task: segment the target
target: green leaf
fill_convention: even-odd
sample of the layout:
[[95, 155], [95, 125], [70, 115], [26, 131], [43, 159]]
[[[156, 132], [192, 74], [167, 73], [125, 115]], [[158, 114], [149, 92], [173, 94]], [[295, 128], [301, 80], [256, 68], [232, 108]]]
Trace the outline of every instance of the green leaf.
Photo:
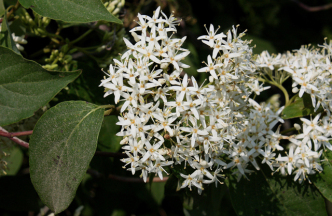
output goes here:
[[76, 191], [86, 172], [89, 164], [96, 150], [98, 137], [103, 118], [104, 108], [96, 105], [81, 101], [70, 101], [61, 103], [47, 111], [40, 119], [35, 126], [34, 131], [31, 137], [29, 150], [30, 156], [29, 160], [31, 177], [32, 182], [36, 190], [44, 203], [57, 214], [66, 209], [74, 198]]
[[8, 153], [9, 153], [9, 157], [6, 158], [7, 164], [8, 162], [7, 167], [8, 168], [6, 171], [8, 176], [9, 175], [15, 175], [19, 170], [22, 164], [23, 160], [23, 154], [22, 150], [18, 147], [14, 146]]
[[78, 62], [78, 68], [82, 70], [82, 74], [74, 81], [68, 85], [68, 90], [63, 90], [61, 95], [57, 95], [58, 101], [75, 100], [81, 100], [90, 102], [96, 104], [100, 105], [105, 104], [114, 103], [114, 98], [112, 101], [110, 97], [104, 98], [103, 96], [105, 92], [103, 87], [99, 87], [103, 75], [102, 71], [96, 70], [97, 65], [91, 66], [85, 63]]
[[30, 8], [42, 16], [48, 17], [56, 20], [60, 20], [68, 22], [84, 23], [88, 22], [92, 22], [102, 20], [122, 24], [122, 21], [117, 18], [110, 13], [104, 6], [100, 0], [47, 0], [39, 1], [41, 0], [19, 0], [22, 5], [26, 8]]
[[[10, 30], [9, 25], [7, 19], [7, 12], [5, 11], [4, 15], [3, 20], [1, 24], [0, 39], [0, 45], [8, 48], [13, 50], [15, 52], [20, 55], [20, 53], [16, 46], [15, 42], [13, 41], [12, 34]], [[1, 8], [2, 6], [4, 9], [3, 1], [1, 0], [0, 2], [0, 14], [2, 9]]]
[[216, 215], [222, 215], [223, 209], [225, 209], [222, 204], [222, 199], [224, 195], [226, 190], [226, 186], [224, 185], [219, 185], [216, 189], [215, 184], [211, 184], [204, 186], [204, 190], [201, 195], [198, 194], [196, 190], [192, 191], [192, 196], [186, 199], [184, 203], [184, 212], [186, 216], [194, 216], [207, 215], [211, 216]]
[[[165, 187], [166, 182], [153, 182], [150, 184], [146, 184], [147, 189], [150, 191], [152, 196], [158, 205], [160, 206], [162, 202], [164, 197]], [[149, 180], [150, 182], [150, 179]]]
[[44, 69], [38, 64], [32, 61], [27, 60], [16, 54], [12, 51], [6, 48], [0, 46], [0, 117], [0, 124], [1, 126], [10, 124], [29, 117], [33, 115], [35, 111], [46, 104], [64, 87], [78, 77], [81, 72], [80, 71], [70, 72], [51, 72]]
[[[294, 102], [287, 106], [285, 108], [282, 112], [281, 117], [284, 119], [289, 119], [301, 117], [306, 116], [312, 114], [314, 114], [314, 108], [312, 105], [312, 103], [310, 95], [305, 93], [302, 97], [303, 98], [300, 98], [297, 96], [294, 101]], [[321, 107], [315, 112], [317, 113], [321, 112], [323, 110]]]
[[5, 13], [5, 7], [3, 1], [4, 0], [0, 0], [0, 19]]
[[26, 28], [21, 19], [17, 19], [13, 21], [12, 22], [10, 28], [12, 33], [15, 33], [16, 37], [17, 36], [25, 35], [26, 33]]
[[293, 176], [282, 177], [278, 173], [272, 176], [270, 170], [267, 171], [258, 171], [249, 176], [250, 181], [243, 179], [239, 182], [237, 182], [235, 177], [231, 176], [227, 182], [230, 190], [230, 194], [234, 210], [235, 210], [238, 215], [299, 215], [303, 216], [308, 215], [327, 215], [325, 208], [324, 199], [319, 192], [313, 185], [309, 185], [307, 181], [301, 184], [293, 181]]
[[108, 152], [117, 152], [119, 151], [121, 147], [120, 142], [123, 138], [119, 136], [116, 136], [116, 133], [119, 132], [121, 127], [118, 125], [116, 125], [117, 120], [118, 122], [117, 116], [113, 115], [109, 116], [107, 116], [104, 118], [99, 137], [98, 142], [98, 147], [101, 151]]
[[314, 184], [319, 190], [325, 198], [329, 200], [331, 203], [332, 199], [332, 152], [330, 151], [328, 151], [323, 153], [325, 160], [322, 164], [323, 166], [323, 171], [320, 173], [316, 174], [316, 176], [315, 177], [311, 179]]

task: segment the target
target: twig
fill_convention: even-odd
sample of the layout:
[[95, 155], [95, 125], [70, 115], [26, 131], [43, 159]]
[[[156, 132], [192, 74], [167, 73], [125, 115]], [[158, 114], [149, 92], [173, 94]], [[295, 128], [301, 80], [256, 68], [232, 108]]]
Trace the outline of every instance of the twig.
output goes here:
[[[0, 136], [6, 137], [10, 139], [16, 143], [22, 146], [22, 147], [29, 148], [29, 143], [26, 142], [16, 137], [17, 136], [21, 136], [30, 135], [34, 132], [32, 130], [30, 131], [15, 132], [11, 133], [5, 130], [4, 128], [0, 127]], [[100, 151], [96, 151], [95, 154], [97, 156], [114, 157], [118, 158], [122, 158], [126, 157], [126, 154], [120, 153], [104, 152]]]
[[[8, 137], [8, 138], [16, 143], [21, 146], [27, 148], [29, 148], [29, 143], [26, 142], [16, 137]], [[10, 133], [1, 127], [0, 126], [0, 131], [3, 132], [10, 134]]]
[[315, 6], [313, 7], [306, 5], [303, 3], [297, 0], [290, 0], [298, 4], [299, 6], [300, 7], [309, 12], [316, 12], [324, 10], [328, 10], [328, 9], [332, 8], [332, 3], [320, 6]]
[[15, 5], [12, 9], [10, 9], [12, 10], [7, 13], [7, 18], [11, 17], [9, 16], [12, 15], [14, 12], [15, 11], [20, 7], [20, 4], [18, 0]]
[[[145, 183], [143, 179], [141, 178], [124, 177], [110, 174], [106, 177], [109, 179], [111, 179], [124, 182], [133, 183]], [[88, 168], [87, 173], [97, 178], [105, 177], [104, 176], [104, 175], [95, 170], [89, 169]], [[155, 177], [154, 179], [153, 177], [153, 182], [166, 182], [168, 179], [168, 177], [164, 177], [162, 181], [159, 177]], [[146, 183], [150, 182], [149, 181], [149, 179], [147, 179]]]
[[9, 132], [0, 131], [0, 136], [11, 138], [18, 136], [23, 136], [30, 135], [34, 132], [31, 130], [30, 131], [14, 132], [13, 133]]

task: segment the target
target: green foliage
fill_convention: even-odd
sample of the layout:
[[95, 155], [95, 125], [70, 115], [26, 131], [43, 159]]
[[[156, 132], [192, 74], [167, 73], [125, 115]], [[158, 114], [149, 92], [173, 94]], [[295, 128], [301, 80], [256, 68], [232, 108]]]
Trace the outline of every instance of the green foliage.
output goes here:
[[116, 125], [117, 119], [117, 117], [113, 115], [110, 116], [106, 116], [103, 121], [98, 141], [98, 147], [101, 151], [108, 152], [117, 152], [119, 151], [121, 147], [120, 142], [122, 137], [116, 136], [116, 133], [120, 131], [120, 126]]
[[3, 20], [1, 24], [0, 39], [0, 45], [11, 49], [18, 54], [20, 54], [20, 53], [17, 48], [14, 41], [13, 42], [12, 34], [9, 28], [7, 17], [7, 13], [4, 7], [3, 0], [0, 0], [0, 18], [3, 14], [4, 15]]
[[189, 197], [185, 200], [184, 211], [185, 215], [188, 216], [195, 216], [206, 215], [213, 216], [222, 215], [225, 206], [223, 205], [222, 200], [223, 196], [224, 196], [227, 189], [228, 188], [224, 185], [218, 185], [217, 188], [214, 184], [210, 184], [204, 188], [204, 190], [201, 195], [197, 194], [196, 192]]
[[164, 182], [152, 182], [152, 184], [151, 185], [149, 181], [149, 184], [146, 184], [146, 186], [151, 193], [152, 196], [158, 205], [161, 205], [163, 198], [164, 198], [165, 186], [166, 183]]
[[44, 69], [36, 63], [22, 58], [21, 56], [6, 48], [0, 46], [0, 96], [1, 94], [0, 103], [0, 114], [2, 117], [0, 120], [0, 125], [7, 125], [25, 118], [32, 116], [34, 112], [47, 103], [63, 88], [69, 83], [78, 77], [81, 72], [80, 71], [70, 72], [51, 72]]
[[[30, 144], [29, 150], [17, 146], [6, 150], [7, 176], [0, 176], [0, 215], [17, 215], [13, 211], [34, 211], [36, 215], [42, 206], [38, 194], [44, 204], [57, 213], [66, 209], [71, 212], [79, 205], [83, 205], [84, 209], [81, 215], [164, 215], [226, 215], [270, 215], [325, 215], [324, 197], [332, 202], [332, 171], [331, 166], [332, 152], [324, 152], [323, 172], [310, 176], [313, 185], [295, 183], [290, 177], [283, 177], [278, 174], [270, 176], [271, 171], [259, 171], [249, 176], [250, 181], [243, 179], [238, 183], [232, 175], [227, 181], [228, 185], [207, 185], [201, 195], [197, 195], [197, 190], [190, 191], [185, 189], [178, 191], [181, 184], [179, 180], [180, 172], [185, 173], [183, 168], [175, 164], [168, 181], [148, 184], [123, 182], [109, 178], [109, 174], [126, 178], [139, 178], [140, 170], [133, 176], [120, 166], [125, 165], [116, 157], [93, 157], [96, 149], [106, 152], [121, 152], [121, 137], [115, 136], [121, 127], [116, 125], [117, 116], [113, 115], [103, 118], [104, 108], [97, 105], [113, 104], [114, 97], [103, 98], [104, 88], [98, 87], [103, 75], [100, 69], [106, 70], [126, 47], [122, 39], [127, 32], [117, 14], [124, 17], [125, 28], [131, 28], [137, 23], [131, 22], [136, 16], [137, 12], [145, 12], [155, 10], [155, 1], [127, 1], [125, 13], [121, 9], [125, 1], [106, 0], [19, 0], [22, 6], [14, 7], [16, 0], [0, 0], [0, 18], [2, 18], [0, 37], [0, 126], [11, 124], [8, 131], [12, 132], [28, 130], [34, 130], [30, 141], [28, 136], [19, 137]], [[211, 49], [196, 41], [198, 35], [205, 34], [203, 23], [220, 24], [223, 31], [232, 25], [240, 23], [239, 32], [247, 28], [249, 32], [243, 39], [253, 39], [252, 45], [258, 46], [253, 50], [256, 55], [264, 50], [274, 52], [294, 49], [309, 41], [322, 41], [323, 36], [330, 36], [332, 31], [330, 22], [326, 17], [330, 11], [309, 14], [292, 1], [273, 2], [269, 1], [243, 0], [223, 2], [208, 0], [206, 4], [191, 2], [186, 0], [164, 1], [163, 6], [166, 10], [175, 11], [175, 17], [181, 17], [186, 28], [178, 32], [173, 38], [188, 36], [184, 47], [191, 52], [190, 58], [186, 58], [183, 62], [191, 66], [184, 71], [189, 75], [193, 75], [200, 84], [207, 78], [209, 74], [197, 72]], [[304, 94], [302, 98], [297, 97], [282, 111], [282, 118], [294, 123], [292, 119], [322, 112], [321, 108], [315, 112], [309, 95]], [[23, 35], [28, 42], [24, 51], [19, 52], [12, 36], [13, 31], [16, 35]], [[52, 107], [47, 113], [36, 111], [48, 103]], [[95, 170], [99, 175], [86, 174], [87, 168]], [[201, 11], [209, 11], [210, 16], [201, 16]], [[24, 175], [30, 165], [31, 176]], [[262, 93], [259, 97], [266, 98], [268, 93]], [[291, 84], [283, 86], [290, 91]], [[302, 23], [303, 17], [310, 21]], [[82, 71], [63, 72], [77, 69]], [[317, 23], [322, 20], [321, 28]], [[295, 22], [289, 22], [293, 16]], [[32, 120], [25, 119], [33, 115]]]
[[26, 0], [20, 0], [20, 3], [26, 8], [30, 8], [39, 14], [43, 16], [51, 18], [56, 20], [60, 20], [68, 22], [73, 22], [80, 23], [97, 21], [102, 20], [123, 24], [120, 20], [107, 11], [107, 10], [101, 2], [100, 0], [60, 0], [54, 1], [46, 0], [48, 1]]
[[8, 170], [6, 171], [7, 173], [7, 175], [13, 175], [17, 174], [22, 164], [23, 158], [23, 153], [21, 149], [18, 147], [16, 146], [9, 150], [8, 152], [9, 156], [6, 158]]
[[327, 215], [325, 210], [324, 199], [316, 188], [312, 185], [310, 185], [306, 182], [301, 185], [293, 181], [292, 177], [280, 176], [278, 173], [272, 176], [270, 170], [261, 170], [250, 175], [250, 181], [243, 179], [239, 182], [236, 181], [236, 178], [232, 177], [227, 181], [230, 191], [231, 198], [234, 209], [238, 215], [315, 215]]
[[104, 93], [104, 88], [98, 87], [103, 75], [100, 70], [96, 70], [97, 64], [93, 64], [93, 67], [85, 63], [80, 61], [77, 66], [82, 70], [82, 74], [74, 81], [68, 85], [68, 88], [62, 90], [61, 93], [56, 96], [59, 101], [68, 100], [82, 100], [90, 102], [96, 104], [100, 104], [100, 105], [109, 103], [111, 101], [108, 97], [107, 99], [102, 97]]
[[0, 0], [0, 16], [1, 18], [4, 14], [5, 16], [5, 11], [6, 13], [4, 5], [3, 0]]
[[56, 213], [60, 212], [66, 209], [74, 198], [77, 188], [83, 178], [96, 149], [98, 137], [103, 118], [104, 108], [82, 101], [65, 102], [61, 103], [47, 111], [41, 118], [36, 125], [30, 143], [30, 157], [29, 161], [30, 165], [31, 179], [37, 192], [45, 204]]
[[331, 151], [323, 152], [325, 161], [323, 163], [323, 168], [324, 170], [313, 178], [312, 181], [326, 199], [328, 199], [331, 203], [332, 199], [332, 153]]
[[[301, 117], [309, 115], [315, 113], [310, 96], [311, 95], [309, 95], [305, 93], [301, 98], [297, 96], [294, 97], [296, 97], [294, 101], [295, 102], [293, 102], [287, 106], [286, 106], [282, 112], [282, 116], [280, 116], [284, 119], [289, 119]], [[321, 112], [323, 108], [319, 108], [316, 112], [317, 113]]]

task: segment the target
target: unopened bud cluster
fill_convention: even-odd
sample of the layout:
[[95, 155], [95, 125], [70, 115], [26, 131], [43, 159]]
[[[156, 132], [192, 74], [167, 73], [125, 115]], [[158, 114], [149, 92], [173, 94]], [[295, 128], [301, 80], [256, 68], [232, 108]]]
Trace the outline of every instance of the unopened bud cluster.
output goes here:
[[117, 16], [121, 10], [124, 6], [125, 4], [125, 0], [107, 0], [104, 4], [104, 5], [109, 12], [115, 16]]
[[[48, 70], [70, 71], [77, 69], [77, 61], [73, 59], [71, 54], [72, 54], [78, 50], [75, 48], [69, 48], [68, 44], [63, 45], [60, 50], [52, 50], [49, 58], [45, 59], [45, 62], [49, 64], [47, 64], [42, 67]], [[45, 47], [44, 52], [49, 52], [50, 50], [46, 48]]]
[[[194, 77], [190, 77], [186, 74], [184, 69], [190, 67], [183, 63], [183, 59], [191, 53], [187, 50], [181, 47], [187, 37], [176, 39], [173, 35], [179, 22], [172, 14], [168, 17], [158, 8], [151, 17], [144, 15], [138, 14], [138, 26], [130, 31], [134, 37], [136, 43], [132, 43], [124, 38], [128, 50], [121, 56], [121, 60], [114, 59], [115, 65], [110, 65], [109, 72], [100, 85], [106, 88], [104, 97], [114, 95], [115, 103], [123, 102], [117, 124], [122, 126], [121, 131], [116, 135], [123, 136], [122, 147], [128, 157], [122, 160], [129, 171], [133, 173], [140, 171], [145, 182], [149, 173], [154, 173], [162, 179], [164, 173], [168, 174], [167, 170], [178, 165], [182, 165], [180, 175], [183, 179], [182, 188], [195, 186], [201, 194], [204, 184], [220, 182], [220, 178], [224, 178], [221, 172], [229, 169], [231, 174], [236, 174], [239, 181], [242, 176], [247, 177], [247, 173], [260, 169], [260, 163], [266, 163], [273, 171], [280, 170], [288, 166], [285, 158], [280, 156], [276, 159], [276, 151], [285, 149], [280, 144], [280, 140], [289, 138], [280, 134], [277, 124], [285, 122], [279, 116], [284, 107], [278, 109], [268, 104], [259, 104], [249, 97], [253, 93], [258, 94], [268, 88], [258, 82], [257, 75], [263, 66], [253, 60], [251, 42], [242, 39], [245, 33], [237, 34], [237, 26], [225, 33], [217, 33], [213, 25], [210, 25], [207, 34], [198, 38], [205, 44], [212, 48], [212, 54], [208, 56], [204, 66], [197, 72], [208, 73], [210, 77], [208, 83], [205, 82], [200, 86]], [[308, 165], [319, 164], [319, 154], [314, 151], [307, 151]]]
[[45, 37], [48, 35], [46, 28], [49, 24], [51, 20], [50, 18], [44, 17], [41, 16], [33, 11], [33, 19], [31, 16], [26, 10], [19, 18], [29, 33], [30, 32], [36, 36]]
[[10, 147], [4, 140], [4, 139], [0, 137], [0, 176], [5, 175], [8, 173], [6, 172], [8, 163], [6, 160], [7, 157], [9, 156], [8, 151]]

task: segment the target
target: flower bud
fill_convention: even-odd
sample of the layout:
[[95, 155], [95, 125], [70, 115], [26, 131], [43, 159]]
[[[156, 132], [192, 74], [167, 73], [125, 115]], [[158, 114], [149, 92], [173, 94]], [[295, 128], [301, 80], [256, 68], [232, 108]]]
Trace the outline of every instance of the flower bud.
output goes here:
[[163, 63], [160, 65], [161, 69], [167, 69], [169, 64], [167, 63]]
[[138, 36], [135, 32], [133, 32], [131, 33], [134, 38], [135, 41], [137, 42], [141, 41], [140, 40]]
[[296, 87], [294, 87], [292, 90], [293, 93], [296, 93], [300, 90]]
[[209, 76], [209, 82], [213, 82], [214, 78], [211, 76]]
[[207, 162], [205, 160], [201, 159], [200, 161], [200, 165], [205, 166], [207, 165]]
[[158, 81], [162, 86], [166, 81], [166, 80], [161, 78], [162, 79], [158, 79]]
[[301, 126], [299, 124], [295, 123], [294, 126], [295, 129], [297, 130], [301, 130]]
[[112, 13], [113, 15], [117, 15], [120, 11], [120, 8], [116, 8]]
[[120, 143], [122, 145], [126, 144], [127, 142], [128, 144], [129, 138], [127, 137], [123, 137], [125, 138], [121, 140]]
[[167, 150], [164, 149], [160, 149], [158, 150], [159, 154], [163, 155], [167, 154]]

